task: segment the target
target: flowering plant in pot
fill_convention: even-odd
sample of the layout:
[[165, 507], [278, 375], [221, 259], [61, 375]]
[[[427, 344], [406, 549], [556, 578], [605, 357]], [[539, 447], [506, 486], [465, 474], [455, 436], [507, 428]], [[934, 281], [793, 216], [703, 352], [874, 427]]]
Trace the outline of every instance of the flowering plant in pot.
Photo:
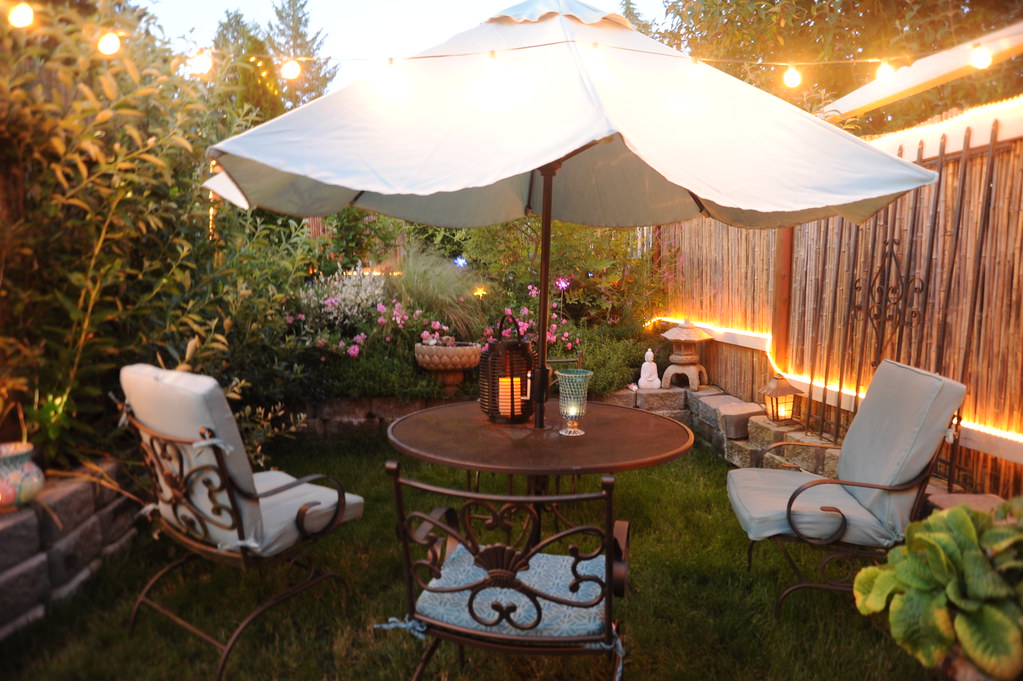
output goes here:
[[479, 365], [481, 348], [479, 343], [457, 341], [453, 335], [446, 335], [450, 327], [437, 321], [424, 320], [424, 329], [420, 336], [421, 340], [415, 346], [415, 356], [417, 364], [424, 369], [436, 373], [444, 388], [444, 394], [449, 396], [453, 394], [464, 378], [464, 371], [472, 369]]
[[897, 643], [926, 666], [955, 669], [963, 657], [992, 679], [1009, 680], [1023, 677], [1023, 496], [1001, 504], [993, 513], [983, 513], [961, 506], [937, 512], [907, 527], [905, 544], [889, 550], [887, 564], [865, 568], [857, 574], [854, 590], [857, 608], [863, 615], [888, 611], [891, 634]]

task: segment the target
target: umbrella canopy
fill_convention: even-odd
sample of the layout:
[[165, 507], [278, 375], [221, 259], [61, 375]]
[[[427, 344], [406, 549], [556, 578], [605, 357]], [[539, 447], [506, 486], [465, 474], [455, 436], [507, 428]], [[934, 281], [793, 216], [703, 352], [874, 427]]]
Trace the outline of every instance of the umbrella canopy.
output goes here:
[[[544, 223], [540, 292], [540, 328], [546, 328], [550, 219], [593, 226], [638, 226], [680, 221], [704, 214], [735, 226], [781, 227], [839, 214], [859, 223], [904, 192], [935, 180], [935, 174], [884, 152], [787, 103], [636, 32], [624, 18], [572, 0], [528, 0], [419, 55], [382, 67], [378, 73], [211, 147], [210, 152], [228, 176], [216, 178], [225, 197], [244, 207], [258, 206], [297, 216], [329, 215], [349, 205], [437, 226], [468, 227], [496, 224], [540, 212]], [[546, 343], [542, 332], [538, 340], [540, 358], [545, 359]]]

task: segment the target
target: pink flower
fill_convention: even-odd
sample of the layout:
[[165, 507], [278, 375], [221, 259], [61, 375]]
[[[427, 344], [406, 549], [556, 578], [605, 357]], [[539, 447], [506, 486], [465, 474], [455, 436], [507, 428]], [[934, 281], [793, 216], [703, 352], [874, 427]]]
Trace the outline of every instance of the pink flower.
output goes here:
[[526, 307], [522, 307], [519, 312], [520, 316], [525, 317], [529, 315], [530, 313], [529, 309]]
[[286, 319], [287, 323], [290, 324], [294, 323], [295, 319], [293, 316], [289, 315], [285, 317], [287, 318]]
[[320, 359], [321, 362], [326, 362], [326, 358], [325, 356], [321, 356]]
[[558, 304], [556, 301], [554, 302], [552, 302], [552, 308], [557, 308]]
[[574, 345], [570, 342], [569, 341], [566, 345], [566, 349], [571, 350], [572, 350], [573, 346]]
[[434, 330], [438, 330], [442, 327], [441, 326], [440, 322], [436, 321], [433, 321], [430, 326]]
[[348, 351], [347, 349], [347, 354], [353, 358], [358, 356], [360, 351], [360, 346], [352, 344], [354, 345], [349, 346]]
[[377, 321], [378, 325], [382, 325], [386, 324], [386, 320], [382, 315], [380, 318], [379, 316]]
[[512, 333], [512, 329], [508, 328], [502, 330], [502, 335], [505, 339], [506, 338], [510, 337]]
[[361, 333], [354, 337], [353, 341], [357, 344], [361, 345], [367, 338], [367, 334]]
[[425, 330], [419, 335], [424, 342], [428, 340], [431, 336], [430, 332]]
[[298, 319], [301, 320], [305, 320], [305, 315], [301, 313], [300, 312], [297, 316]]
[[340, 351], [344, 351], [346, 346], [345, 342], [343, 340], [338, 342], [338, 350]]
[[389, 336], [385, 336], [385, 342], [389, 342], [391, 341], [391, 337]]
[[512, 316], [512, 314], [513, 314], [511, 309], [506, 307], [504, 311], [504, 314], [507, 316]]
[[382, 303], [378, 303], [376, 307], [376, 308], [379, 313], [383, 313], [386, 312], [386, 306]]
[[318, 348], [322, 348], [326, 346], [326, 340], [321, 338], [322, 339], [317, 339], [315, 342], [315, 346]]

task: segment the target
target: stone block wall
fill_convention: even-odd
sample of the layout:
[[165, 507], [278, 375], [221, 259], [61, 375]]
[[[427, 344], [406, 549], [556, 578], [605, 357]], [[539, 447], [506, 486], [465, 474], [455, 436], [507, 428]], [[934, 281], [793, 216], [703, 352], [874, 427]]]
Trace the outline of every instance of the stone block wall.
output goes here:
[[[96, 572], [104, 559], [128, 546], [138, 531], [133, 527], [139, 505], [117, 492], [84, 478], [49, 478], [37, 500], [15, 511], [0, 515], [0, 641], [19, 628], [44, 617], [51, 605], [72, 595], [78, 587]], [[117, 464], [112, 459], [99, 464], [108, 475], [116, 476]]]
[[[805, 433], [800, 425], [775, 424], [767, 418], [761, 405], [748, 402], [726, 393], [716, 386], [704, 386], [700, 389], [676, 388], [632, 391], [624, 389], [601, 399], [606, 402], [645, 409], [679, 420], [688, 426], [696, 436], [712, 444], [725, 460], [738, 467], [751, 467], [766, 448], [775, 442], [790, 441], [808, 444], [831, 444], [811, 434]], [[837, 446], [826, 448], [806, 446], [786, 446], [783, 451], [775, 450], [763, 456], [763, 466], [770, 468], [795, 465], [804, 470], [833, 478], [837, 473], [839, 450]]]

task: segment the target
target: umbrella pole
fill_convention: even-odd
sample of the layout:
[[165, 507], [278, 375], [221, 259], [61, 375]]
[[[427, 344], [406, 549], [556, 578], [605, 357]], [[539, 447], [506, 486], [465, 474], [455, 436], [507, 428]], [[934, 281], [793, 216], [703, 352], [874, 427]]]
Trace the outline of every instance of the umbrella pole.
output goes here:
[[541, 252], [539, 298], [538, 304], [539, 310], [537, 330], [537, 343], [538, 365], [534, 371], [532, 394], [534, 402], [534, 427], [542, 429], [544, 425], [544, 410], [549, 378], [547, 366], [547, 331], [549, 324], [549, 293], [552, 197], [554, 176], [560, 170], [561, 162], [554, 162], [543, 166], [539, 169], [543, 179], [543, 188], [541, 226]]

